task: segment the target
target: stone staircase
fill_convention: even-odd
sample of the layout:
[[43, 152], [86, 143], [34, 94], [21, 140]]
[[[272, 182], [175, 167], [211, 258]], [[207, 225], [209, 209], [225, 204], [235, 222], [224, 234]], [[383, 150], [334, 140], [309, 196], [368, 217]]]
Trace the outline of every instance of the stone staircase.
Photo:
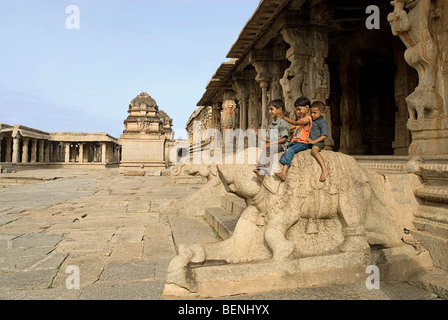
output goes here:
[[226, 193], [220, 200], [220, 206], [214, 207], [210, 207], [205, 209], [205, 214], [207, 222], [210, 224], [223, 240], [230, 238], [232, 235], [237, 222], [242, 213], [247, 207], [245, 200], [235, 195], [230, 193]]

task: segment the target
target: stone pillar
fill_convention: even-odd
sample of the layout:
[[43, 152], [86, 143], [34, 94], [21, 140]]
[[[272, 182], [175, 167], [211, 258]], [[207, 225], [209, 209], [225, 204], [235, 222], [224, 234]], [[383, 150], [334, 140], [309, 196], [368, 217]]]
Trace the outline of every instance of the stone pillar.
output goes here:
[[255, 51], [251, 53], [250, 62], [254, 66], [257, 73], [255, 79], [259, 85], [261, 89], [261, 129], [267, 129], [269, 125], [269, 121], [268, 106], [269, 101], [268, 92], [269, 84], [273, 76], [272, 71], [272, 61], [268, 61], [270, 57], [268, 53], [262, 51], [262, 52]]
[[70, 163], [70, 143], [68, 142], [66, 142], [64, 143], [65, 147], [65, 155], [64, 162], [66, 163]]
[[101, 144], [101, 161], [102, 163], [106, 163], [106, 155], [107, 147], [107, 143], [103, 142]]
[[84, 145], [85, 144], [81, 143], [79, 145], [79, 163], [83, 163], [84, 161]]
[[54, 152], [54, 143], [49, 141], [49, 151], [48, 149], [49, 155], [48, 162], [53, 162], [55, 161]]
[[28, 163], [28, 159], [29, 149], [28, 145], [29, 143], [29, 138], [23, 138], [22, 141], [23, 141], [22, 150], [22, 163]]
[[252, 127], [259, 128], [261, 127], [261, 117], [260, 94], [261, 96], [260, 90], [261, 92], [260, 87], [256, 81], [254, 80], [253, 80], [249, 82], [249, 93], [250, 91], [248, 106], [248, 127]]
[[58, 162], [59, 160], [59, 143], [57, 142], [53, 142], [52, 145], [52, 154], [51, 161], [54, 162]]
[[268, 97], [268, 88], [269, 84], [268, 81], [262, 81], [260, 82], [261, 92], [261, 98], [262, 112], [261, 110], [262, 118], [262, 124], [261, 128], [263, 129], [267, 129], [269, 125], [268, 112], [268, 102], [269, 104]]
[[7, 136], [6, 140], [5, 161], [6, 162], [12, 162], [11, 153], [12, 143], [12, 139], [8, 137]]
[[44, 161], [45, 163], [49, 163], [50, 161], [50, 147], [51, 143], [50, 141], [46, 141], [44, 151]]
[[247, 119], [248, 111], [249, 90], [247, 82], [238, 76], [233, 76], [233, 88], [236, 93], [236, 98], [240, 107], [240, 111], [239, 128], [243, 130], [243, 131], [247, 130], [248, 126], [248, 117]]
[[390, 23], [393, 35], [400, 37], [407, 49], [404, 55], [406, 62], [418, 72], [419, 80], [417, 88], [406, 99], [410, 117], [407, 125], [412, 133], [412, 142], [409, 149], [410, 156], [435, 155], [448, 154], [448, 65], [446, 54], [448, 47], [448, 20], [443, 18], [448, 12], [448, 4], [444, 1], [421, 1], [397, 0], [392, 2], [395, 10], [387, 16]]
[[236, 95], [234, 91], [232, 90], [224, 90], [223, 94], [222, 95], [222, 106], [221, 119], [222, 129], [234, 129], [236, 124], [235, 117], [236, 102], [235, 101]]
[[40, 140], [39, 143], [39, 163], [43, 163], [44, 161], [44, 140]]
[[32, 144], [31, 147], [31, 163], [36, 163], [37, 161], [37, 140], [35, 139], [31, 139]]
[[409, 116], [407, 126], [412, 134], [412, 142], [409, 148], [409, 154], [411, 159], [405, 167], [406, 171], [421, 176], [423, 183], [413, 191], [420, 203], [418, 210], [414, 214], [414, 222], [415, 229], [410, 232], [430, 253], [435, 266], [448, 271], [448, 221], [448, 194], [447, 190], [448, 178], [448, 64], [446, 52], [448, 52], [448, 2], [424, 0], [417, 1], [403, 0], [396, 0], [392, 2], [395, 10], [387, 16], [394, 35], [399, 36], [407, 49], [404, 54], [405, 61], [418, 72], [418, 86], [406, 99]]
[[308, 76], [309, 70], [309, 59], [311, 55], [311, 50], [308, 43], [308, 38], [310, 34], [309, 29], [305, 28], [295, 29], [289, 28], [281, 30], [281, 33], [284, 39], [290, 46], [286, 53], [286, 57], [291, 63], [290, 67], [286, 69], [282, 79], [279, 80], [282, 87], [287, 112], [295, 119], [295, 110], [294, 103], [297, 98], [301, 96], [309, 96], [309, 92], [306, 87], [305, 80]]
[[13, 141], [12, 159], [12, 163], [18, 163], [19, 161], [20, 147], [20, 134], [18, 131], [14, 131], [12, 135]]

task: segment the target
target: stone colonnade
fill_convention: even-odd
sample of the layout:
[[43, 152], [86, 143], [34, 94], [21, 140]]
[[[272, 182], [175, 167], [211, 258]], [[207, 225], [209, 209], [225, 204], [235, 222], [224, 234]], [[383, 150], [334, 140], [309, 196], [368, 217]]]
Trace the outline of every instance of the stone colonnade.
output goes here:
[[[255, 13], [228, 54], [230, 61], [222, 63], [207, 86], [205, 93], [197, 105], [210, 107], [214, 110], [212, 122], [218, 124], [219, 130], [232, 129], [267, 128], [269, 124], [268, 101], [275, 99], [283, 99], [290, 118], [295, 118], [294, 101], [301, 96], [307, 96], [312, 102], [320, 100], [326, 105], [325, 117], [330, 126], [330, 134], [326, 141], [326, 148], [353, 155], [407, 155], [412, 141], [410, 130], [407, 126], [409, 115], [405, 99], [416, 87], [416, 76], [411, 67], [406, 64], [404, 57], [405, 48], [386, 26], [378, 31], [367, 30], [364, 24], [358, 23], [358, 29], [344, 27], [351, 20], [343, 16], [344, 11], [335, 7], [333, 0], [320, 1], [308, 1], [308, 5], [301, 7], [304, 1], [291, 1], [288, 7], [278, 13], [267, 31], [261, 27], [258, 35], [254, 30], [266, 20], [267, 13], [263, 13], [263, 2], [259, 8], [260, 13]], [[385, 81], [376, 84], [375, 71], [385, 76]], [[256, 34], [253, 44], [248, 40], [249, 34]], [[186, 131], [191, 131], [193, 121], [189, 121]], [[375, 52], [372, 58], [366, 56], [365, 52]], [[387, 20], [383, 17], [382, 25], [387, 25]], [[382, 10], [391, 10], [392, 6]]]
[[50, 134], [30, 128], [25, 128], [21, 126], [7, 127], [4, 124], [0, 136], [0, 162], [16, 164], [28, 164], [73, 163], [101, 163], [105, 164], [110, 163], [119, 163], [121, 155], [121, 146], [112, 139], [109, 141], [101, 141], [93, 139], [98, 137], [92, 137], [91, 141], [80, 141], [85, 139], [85, 134], [77, 141], [77, 134], [65, 134], [57, 133], [55, 137]]

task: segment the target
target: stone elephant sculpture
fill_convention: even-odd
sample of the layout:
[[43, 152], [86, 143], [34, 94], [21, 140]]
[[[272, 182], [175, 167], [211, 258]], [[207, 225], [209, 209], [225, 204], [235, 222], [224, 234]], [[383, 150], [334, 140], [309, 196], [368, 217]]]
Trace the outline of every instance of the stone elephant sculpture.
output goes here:
[[[254, 166], [246, 164], [234, 165], [217, 165], [218, 173], [227, 192], [234, 193], [245, 199], [248, 205], [236, 224], [233, 234], [229, 239], [217, 243], [191, 246], [179, 245], [179, 255], [172, 260], [168, 270], [167, 282], [180, 283], [187, 281], [185, 268], [190, 262], [201, 263], [207, 260], [222, 260], [228, 263], [238, 263], [271, 259], [279, 261], [298, 258], [305, 255], [323, 255], [338, 252], [355, 252], [368, 253], [370, 245], [396, 246], [402, 243], [400, 239], [400, 230], [394, 222], [394, 215], [387, 206], [382, 188], [383, 177], [362, 167], [356, 163], [355, 159], [345, 154], [323, 150], [322, 154], [331, 173], [328, 179], [323, 183], [319, 181], [320, 167], [308, 151], [297, 153], [284, 183], [274, 176], [265, 176], [261, 183], [252, 171]], [[308, 246], [308, 250], [302, 250], [301, 246]]]

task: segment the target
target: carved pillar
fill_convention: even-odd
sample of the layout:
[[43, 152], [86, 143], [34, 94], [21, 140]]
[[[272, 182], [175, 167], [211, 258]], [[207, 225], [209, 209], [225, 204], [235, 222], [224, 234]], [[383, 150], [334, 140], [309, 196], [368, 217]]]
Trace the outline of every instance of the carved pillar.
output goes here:
[[253, 81], [249, 81], [249, 93], [250, 91], [248, 106], [248, 127], [252, 127], [259, 128], [261, 127], [261, 107], [260, 94], [261, 96], [260, 90], [261, 92], [260, 87], [256, 81], [252, 80]]
[[412, 156], [448, 154], [448, 102], [448, 94], [446, 89], [448, 85], [448, 64], [447, 60], [448, 34], [448, 21], [444, 18], [447, 14], [448, 4], [444, 1], [422, 0], [418, 1], [404, 0], [393, 0], [394, 11], [388, 15], [388, 21], [390, 22], [393, 34], [400, 37], [407, 49], [404, 55], [406, 62], [411, 66], [416, 69], [419, 77], [419, 83], [415, 91], [406, 98], [409, 114], [408, 127], [412, 133], [412, 142], [408, 152]]
[[235, 92], [232, 90], [224, 90], [222, 94], [222, 104], [221, 119], [221, 123], [222, 129], [234, 129], [235, 125], [235, 114], [236, 104], [235, 100], [236, 96]]
[[37, 161], [37, 140], [35, 139], [31, 139], [32, 144], [31, 147], [31, 163], [36, 163]]
[[284, 39], [290, 46], [286, 53], [286, 57], [291, 63], [290, 67], [286, 69], [283, 77], [280, 81], [283, 91], [287, 111], [295, 119], [295, 111], [294, 104], [295, 100], [301, 96], [305, 96], [309, 97], [309, 91], [306, 86], [309, 70], [309, 59], [311, 55], [311, 50], [308, 43], [309, 31], [306, 27], [298, 29], [290, 29], [288, 28], [281, 31], [281, 33]]
[[234, 75], [233, 80], [233, 89], [235, 90], [240, 110], [239, 128], [243, 130], [247, 130], [248, 126], [248, 116], [247, 118], [248, 112], [249, 94], [250, 94], [247, 82], [240, 77]]
[[448, 192], [446, 187], [448, 183], [448, 65], [447, 57], [448, 47], [448, 1], [426, 0], [415, 1], [407, 0], [396, 0], [392, 2], [395, 10], [387, 16], [394, 35], [399, 36], [407, 48], [404, 54], [405, 61], [418, 72], [418, 87], [406, 99], [409, 115], [409, 119], [407, 125], [412, 134], [412, 142], [409, 148], [411, 159], [405, 167], [407, 171], [421, 176], [423, 184], [414, 190], [415, 196], [421, 200], [419, 208], [414, 214], [414, 222], [415, 230], [411, 230], [411, 234], [430, 252], [434, 265], [448, 271], [448, 221]]
[[285, 57], [286, 55], [286, 49], [282, 46], [276, 46], [272, 48], [272, 55], [273, 59], [272, 66], [272, 79], [270, 83], [269, 96], [269, 100], [283, 99], [282, 92], [282, 88], [280, 84], [280, 80], [283, 76], [287, 67], [287, 61]]
[[19, 162], [20, 146], [20, 138], [21, 136], [19, 132], [15, 130], [14, 130], [12, 134], [13, 143], [12, 158], [12, 163], [17, 163]]
[[267, 129], [269, 125], [268, 103], [269, 103], [268, 91], [269, 85], [273, 77], [272, 70], [272, 61], [269, 60], [270, 56], [268, 52], [263, 52], [253, 51], [249, 60], [254, 67], [257, 73], [255, 79], [259, 85], [261, 89], [261, 129]]
[[29, 144], [29, 138], [23, 138], [22, 141], [23, 141], [22, 150], [22, 163], [26, 163], [28, 162]]

